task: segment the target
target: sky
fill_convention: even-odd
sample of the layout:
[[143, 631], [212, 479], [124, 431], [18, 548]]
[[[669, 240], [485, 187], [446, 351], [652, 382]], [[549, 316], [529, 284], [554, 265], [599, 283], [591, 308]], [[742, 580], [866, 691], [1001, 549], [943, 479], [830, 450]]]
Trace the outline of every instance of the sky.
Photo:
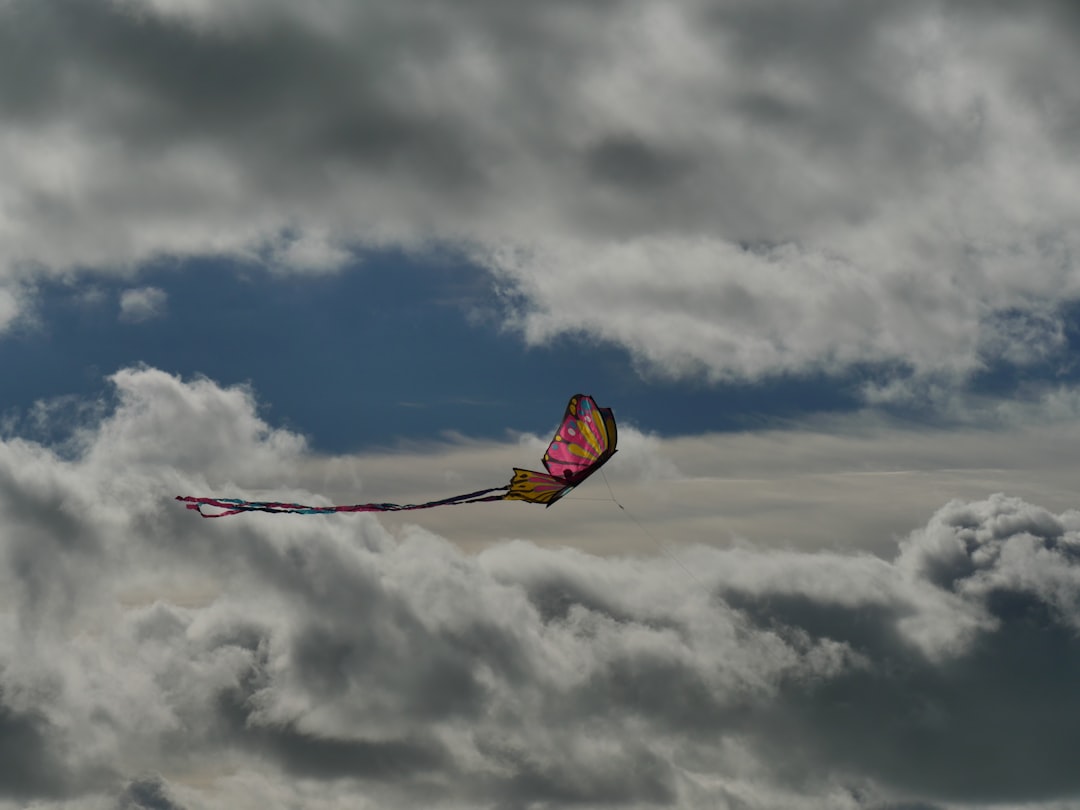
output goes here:
[[[0, 0], [0, 808], [159, 810], [290, 808], [869, 810], [1060, 810], [1080, 803], [1076, 681], [1080, 674], [1080, 242], [1080, 14], [1074, 2], [703, 0], [494, 1]], [[551, 509], [504, 501], [401, 514], [198, 518], [173, 498], [208, 495], [314, 503], [421, 502], [507, 483], [513, 466], [536, 467], [571, 394], [590, 393], [619, 420], [619, 451], [603, 471]]]

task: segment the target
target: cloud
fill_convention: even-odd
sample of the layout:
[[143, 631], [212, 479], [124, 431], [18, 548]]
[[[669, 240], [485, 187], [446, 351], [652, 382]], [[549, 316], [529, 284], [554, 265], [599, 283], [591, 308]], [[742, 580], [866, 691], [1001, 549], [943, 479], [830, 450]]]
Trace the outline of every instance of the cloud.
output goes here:
[[0, 694], [0, 751], [3, 755], [3, 767], [0, 773], [0, 783], [8, 796], [43, 796], [52, 797], [64, 793], [63, 778], [56, 778], [62, 772], [50, 747], [54, 741], [48, 739], [48, 723], [42, 712], [35, 709], [20, 711], [6, 706]]
[[120, 297], [120, 320], [135, 323], [153, 319], [163, 315], [167, 301], [167, 293], [159, 288], [151, 287], [144, 287], [125, 290]]
[[572, 330], [624, 344], [653, 372], [723, 379], [841, 370], [867, 363], [960, 380], [988, 365], [1038, 363], [1061, 348], [1063, 306], [1077, 297], [1077, 90], [1059, 77], [1076, 74], [1078, 20], [1068, 4], [909, 3], [900, 8], [842, 2], [832, 4], [611, 0], [584, 5], [536, 4], [514, 14], [481, 0], [448, 10], [440, 3], [307, 3], [301, 15], [288, 3], [18, 0], [4, 4], [0, 102], [4, 109], [1, 278], [116, 268], [125, 273], [160, 256], [224, 255], [294, 271], [327, 272], [368, 247], [438, 245], [481, 262], [519, 305], [512, 321], [534, 342]]
[[162, 779], [159, 777], [138, 779], [131, 781], [121, 796], [119, 804], [120, 810], [182, 810], [181, 806], [169, 799], [167, 789]]
[[18, 299], [13, 293], [6, 289], [0, 287], [0, 334], [2, 334], [14, 321], [19, 311]]
[[[416, 524], [390, 531], [373, 516], [309, 519], [258, 515], [208, 522], [178, 507], [171, 496], [231, 478], [272, 488], [317, 466], [297, 438], [265, 425], [249, 392], [137, 368], [116, 374], [117, 408], [79, 436], [81, 451], [66, 459], [25, 438], [0, 442], [0, 730], [19, 768], [0, 768], [0, 803], [66, 806], [180, 807], [335, 806], [345, 798], [370, 807], [567, 806], [802, 808], [956, 807], [1003, 802], [1046, 809], [1080, 795], [1072, 754], [1077, 748], [1075, 680], [1080, 673], [1080, 512], [1050, 510], [1003, 494], [947, 503], [884, 555], [723, 543], [678, 548], [685, 570], [663, 555], [598, 555], [509, 539], [472, 555]], [[493, 504], [486, 511], [527, 514], [522, 504]]]

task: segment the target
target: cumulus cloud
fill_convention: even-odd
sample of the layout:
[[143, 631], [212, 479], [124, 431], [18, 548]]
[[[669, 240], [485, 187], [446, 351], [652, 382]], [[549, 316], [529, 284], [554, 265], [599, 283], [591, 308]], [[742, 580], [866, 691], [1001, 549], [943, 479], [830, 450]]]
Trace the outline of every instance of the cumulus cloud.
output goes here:
[[[825, 808], [958, 807], [1003, 801], [1048, 808], [1078, 796], [1075, 680], [1080, 673], [1080, 512], [1049, 510], [1005, 494], [946, 504], [886, 555], [724, 545], [679, 548], [685, 569], [662, 556], [602, 556], [520, 540], [500, 542], [473, 556], [416, 524], [390, 532], [372, 515], [312, 520], [258, 515], [208, 522], [178, 507], [171, 495], [233, 476], [261, 487], [305, 468], [303, 442], [262, 422], [250, 393], [143, 369], [118, 373], [116, 410], [80, 436], [80, 452], [66, 459], [25, 438], [0, 442], [0, 798], [2, 806], [135, 808], [302, 806], [439, 807], [660, 807]], [[525, 513], [527, 506], [507, 503], [484, 508]]]
[[164, 312], [167, 301], [167, 295], [164, 290], [154, 287], [143, 287], [125, 290], [120, 297], [120, 320], [129, 322], [137, 323], [160, 317]]
[[440, 243], [488, 267], [519, 306], [513, 320], [533, 342], [580, 331], [627, 345], [653, 371], [718, 379], [836, 370], [867, 362], [961, 379], [988, 364], [1038, 362], [1062, 346], [1061, 306], [1077, 297], [1077, 91], [1060, 77], [1077, 74], [1079, 20], [1069, 3], [990, 4], [922, 1], [902, 4], [613, 0], [588, 4], [532, 4], [509, 15], [499, 3], [344, 3], [322, 0], [304, 5], [190, 0], [17, 0], [2, 5], [0, 102], [5, 112], [0, 201], [0, 277], [136, 266], [157, 256], [228, 255], [288, 270], [323, 272], [344, 265], [356, 248]]

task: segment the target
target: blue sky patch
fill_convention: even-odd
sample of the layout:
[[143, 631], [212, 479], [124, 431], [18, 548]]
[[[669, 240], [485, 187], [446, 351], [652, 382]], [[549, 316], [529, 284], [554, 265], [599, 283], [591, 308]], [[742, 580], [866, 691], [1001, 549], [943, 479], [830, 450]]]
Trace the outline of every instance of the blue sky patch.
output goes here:
[[[6, 369], [5, 414], [25, 416], [35, 401], [74, 396], [86, 398], [108, 396], [106, 376], [119, 368], [142, 363], [187, 377], [203, 374], [222, 384], [251, 383], [269, 423], [306, 434], [317, 449], [335, 452], [434, 438], [449, 430], [480, 438], [502, 438], [507, 430], [546, 433], [571, 393], [584, 392], [615, 408], [625, 423], [666, 435], [760, 427], [770, 421], [858, 407], [853, 381], [824, 377], [777, 377], [762, 383], [738, 385], [642, 378], [626, 349], [580, 336], [562, 336], [542, 347], [528, 347], [519, 334], [501, 327], [501, 302], [486, 272], [465, 264], [388, 252], [368, 255], [361, 264], [334, 275], [276, 276], [262, 269], [220, 261], [188, 262], [182, 268], [159, 268], [125, 284], [99, 279], [39, 286], [38, 321], [0, 339], [0, 365]], [[125, 296], [158, 305], [155, 313], [120, 305]], [[161, 293], [135, 297], [131, 292], [149, 289]]]

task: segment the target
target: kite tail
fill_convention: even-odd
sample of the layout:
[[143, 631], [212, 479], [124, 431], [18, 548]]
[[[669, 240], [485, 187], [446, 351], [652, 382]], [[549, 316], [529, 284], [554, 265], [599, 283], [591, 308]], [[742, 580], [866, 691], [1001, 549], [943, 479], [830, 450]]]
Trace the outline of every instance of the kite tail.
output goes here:
[[[320, 507], [286, 502], [262, 502], [228, 498], [176, 496], [176, 500], [184, 502], [187, 508], [196, 511], [204, 518], [215, 518], [256, 511], [278, 514], [302, 514], [306, 515], [354, 512], [391, 512], [427, 509], [442, 506], [503, 500], [505, 495], [491, 495], [491, 493], [507, 491], [508, 486], [484, 489], [435, 501], [419, 504], [374, 503]], [[204, 507], [221, 510], [216, 512], [205, 512]]]

